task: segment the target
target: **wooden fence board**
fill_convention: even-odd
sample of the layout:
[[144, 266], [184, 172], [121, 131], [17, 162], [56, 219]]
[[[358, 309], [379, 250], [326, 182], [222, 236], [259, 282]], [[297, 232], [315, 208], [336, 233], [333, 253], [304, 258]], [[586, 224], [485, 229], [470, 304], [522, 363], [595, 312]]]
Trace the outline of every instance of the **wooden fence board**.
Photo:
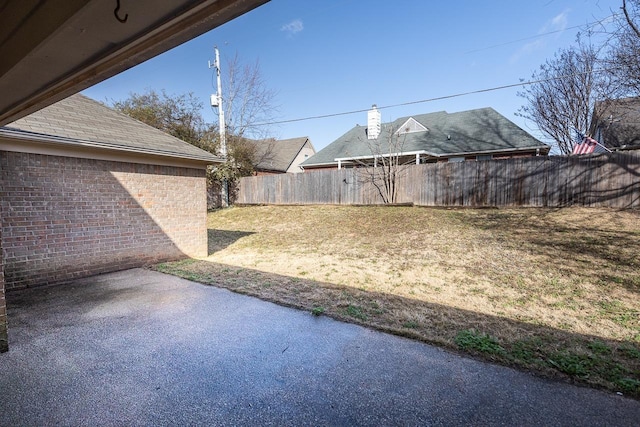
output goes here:
[[[397, 202], [428, 206], [467, 206], [471, 207], [510, 206], [562, 207], [571, 205], [622, 208], [640, 208], [640, 153], [613, 153], [584, 156], [539, 157], [454, 163], [441, 163], [404, 166], [398, 177]], [[240, 204], [381, 204], [382, 200], [376, 188], [365, 180], [363, 172], [356, 169], [318, 171], [296, 174], [267, 175], [241, 178], [236, 201]]]

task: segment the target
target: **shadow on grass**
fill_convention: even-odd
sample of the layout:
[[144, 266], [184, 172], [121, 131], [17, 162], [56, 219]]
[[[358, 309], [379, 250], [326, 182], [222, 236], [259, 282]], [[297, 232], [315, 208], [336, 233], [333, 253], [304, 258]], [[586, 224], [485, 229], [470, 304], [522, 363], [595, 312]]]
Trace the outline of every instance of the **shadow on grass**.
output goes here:
[[628, 341], [617, 341], [594, 336], [578, 334], [563, 330], [408, 298], [323, 282], [286, 276], [200, 260], [187, 260], [162, 264], [153, 267], [158, 271], [175, 275], [194, 281], [227, 289], [275, 303], [308, 311], [315, 315], [323, 314], [339, 320], [358, 324], [386, 332], [418, 340], [474, 356], [489, 361], [532, 371], [544, 376], [558, 378], [626, 394], [640, 398], [640, 337], [630, 337]]
[[243, 231], [208, 229], [208, 255], [211, 255], [226, 248], [242, 238], [256, 233], [253, 232], [247, 232]]
[[[617, 228], [615, 223], [605, 224], [609, 227], [594, 224], [593, 218], [588, 217], [576, 218], [575, 223], [556, 223], [553, 216], [559, 209], [522, 211], [516, 215], [512, 212], [488, 212], [482, 215], [464, 217], [473, 227], [491, 231], [496, 238], [504, 242], [516, 242], [520, 245], [524, 242], [529, 250], [538, 255], [544, 256], [548, 263], [557, 271], [571, 270], [571, 274], [592, 280], [595, 270], [598, 279], [605, 286], [609, 283], [620, 285], [632, 292], [640, 293], [640, 267], [640, 233]], [[624, 214], [636, 216], [640, 224], [640, 211], [626, 210]], [[523, 240], [522, 236], [531, 236]]]

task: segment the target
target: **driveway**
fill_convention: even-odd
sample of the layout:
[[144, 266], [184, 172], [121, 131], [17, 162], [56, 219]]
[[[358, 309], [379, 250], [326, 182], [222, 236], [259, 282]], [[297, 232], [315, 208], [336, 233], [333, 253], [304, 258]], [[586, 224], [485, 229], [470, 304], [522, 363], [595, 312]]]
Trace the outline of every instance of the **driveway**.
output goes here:
[[65, 285], [8, 293], [10, 351], [0, 355], [0, 425], [33, 425], [469, 425], [637, 425], [640, 418], [640, 402], [617, 395], [535, 377], [522, 372], [469, 359], [424, 344], [291, 309], [148, 270], [135, 269], [78, 280]]

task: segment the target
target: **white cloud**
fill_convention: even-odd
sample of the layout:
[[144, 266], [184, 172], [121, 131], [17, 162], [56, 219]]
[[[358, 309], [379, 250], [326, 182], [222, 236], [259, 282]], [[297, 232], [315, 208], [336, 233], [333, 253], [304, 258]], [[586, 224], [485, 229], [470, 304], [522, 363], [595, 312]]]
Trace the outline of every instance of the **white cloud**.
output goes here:
[[286, 32], [291, 36], [302, 31], [304, 27], [302, 20], [298, 19], [296, 19], [284, 25], [280, 28], [280, 31], [282, 31]]
[[568, 22], [568, 18], [569, 10], [567, 9], [555, 17], [550, 20], [540, 31], [540, 33], [545, 33], [553, 31], [562, 31], [567, 28]]
[[528, 43], [521, 47], [511, 58], [510, 62], [513, 64], [523, 57], [533, 53], [536, 51], [544, 49], [548, 43], [548, 39], [544, 37], [550, 33], [555, 33], [556, 40], [560, 35], [560, 33], [566, 29], [568, 25], [568, 17], [570, 10], [566, 8], [566, 10], [547, 21], [537, 33], [541, 36], [538, 39]]

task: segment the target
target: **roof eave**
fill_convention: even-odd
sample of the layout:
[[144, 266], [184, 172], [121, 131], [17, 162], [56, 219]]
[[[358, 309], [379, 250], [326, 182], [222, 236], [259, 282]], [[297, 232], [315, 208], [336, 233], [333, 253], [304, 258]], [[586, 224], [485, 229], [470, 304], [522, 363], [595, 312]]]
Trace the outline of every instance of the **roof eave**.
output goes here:
[[334, 159], [335, 162], [342, 161], [347, 161], [360, 160], [380, 158], [391, 157], [399, 156], [397, 157], [405, 156], [409, 156], [423, 154], [436, 156], [435, 155], [425, 150], [414, 150], [416, 151], [393, 153], [377, 154], [358, 156], [356, 156], [337, 158]]
[[550, 146], [544, 145], [542, 146], [521, 147], [515, 148], [506, 149], [484, 150], [477, 151], [457, 152], [447, 153], [436, 155], [433, 156], [443, 157], [454, 156], [466, 156], [475, 155], [492, 154], [501, 153], [524, 152], [529, 151], [544, 150], [547, 154], [550, 150]]
[[259, 168], [256, 168], [255, 171], [258, 172], [270, 173], [279, 174], [285, 174], [288, 172], [278, 169]]
[[319, 167], [332, 166], [337, 165], [337, 162], [336, 162], [331, 161], [331, 162], [316, 163], [304, 164], [300, 164], [300, 165], [303, 169], [307, 167]]
[[52, 149], [58, 148], [68, 153], [75, 151], [85, 155], [88, 151], [113, 153], [122, 157], [133, 156], [138, 158], [145, 157], [164, 159], [161, 164], [169, 163], [173, 160], [199, 164], [203, 167], [213, 164], [221, 163], [225, 160], [212, 155], [208, 156], [183, 153], [176, 153], [160, 150], [146, 150], [142, 148], [134, 148], [122, 145], [76, 139], [9, 129], [0, 127], [0, 150], [7, 151], [36, 150], [40, 148], [47, 152], [47, 148]]
[[522, 147], [506, 149], [484, 150], [460, 152], [436, 153], [425, 150], [417, 150], [405, 152], [384, 154], [355, 156], [335, 158], [333, 162], [318, 163], [302, 165], [303, 167], [319, 167], [336, 165], [338, 161], [353, 161], [380, 158], [381, 157], [401, 156], [426, 155], [438, 158], [441, 158], [453, 156], [467, 156], [488, 154], [526, 152], [540, 150], [540, 152], [545, 154], [549, 152], [551, 148], [547, 145], [542, 145], [538, 146]]

